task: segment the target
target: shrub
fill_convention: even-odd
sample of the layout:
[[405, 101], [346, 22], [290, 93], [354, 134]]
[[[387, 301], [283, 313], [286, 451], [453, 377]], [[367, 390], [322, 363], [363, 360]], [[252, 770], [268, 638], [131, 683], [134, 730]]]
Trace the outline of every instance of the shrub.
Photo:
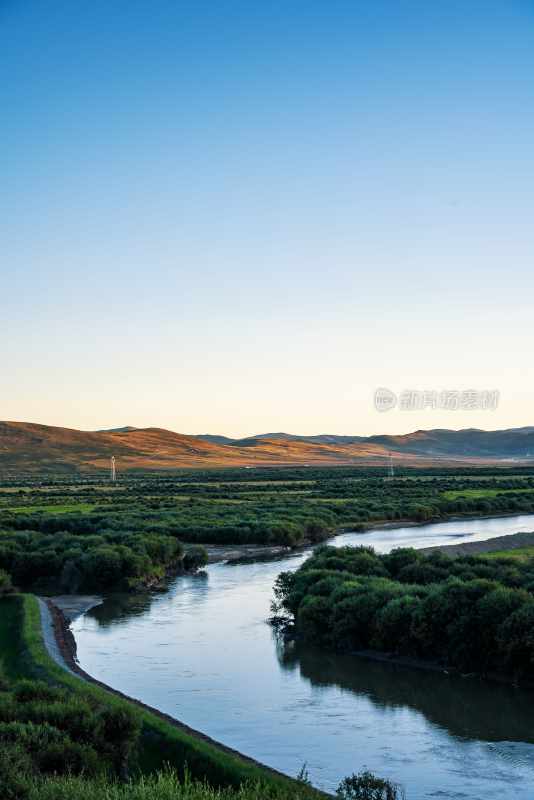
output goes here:
[[330, 626], [331, 605], [326, 598], [319, 596], [309, 596], [304, 600], [299, 609], [298, 616], [298, 624], [303, 633], [304, 638], [311, 643], [319, 643], [325, 640]]
[[343, 800], [401, 800], [405, 797], [404, 792], [401, 787], [388, 780], [380, 778], [367, 771], [363, 771], [346, 778], [342, 781], [337, 790], [337, 796]]
[[526, 675], [531, 674], [534, 664], [534, 601], [529, 601], [513, 612], [500, 626], [497, 636], [499, 646], [504, 656], [506, 665], [512, 672], [516, 678]]
[[41, 681], [33, 681], [24, 679], [17, 682], [14, 688], [13, 694], [18, 703], [23, 703], [37, 700], [49, 702], [53, 702], [61, 700], [65, 698], [65, 691]]
[[33, 766], [30, 758], [20, 745], [16, 743], [8, 743], [0, 742], [0, 785], [2, 792], [2, 800], [26, 800], [29, 795], [29, 790], [28, 779], [32, 771]]
[[8, 594], [12, 592], [13, 588], [12, 584], [11, 577], [4, 569], [0, 569], [0, 597]]
[[47, 774], [65, 774], [94, 776], [103, 770], [96, 750], [89, 745], [73, 742], [65, 736], [61, 741], [50, 743], [42, 747], [36, 755], [36, 763], [40, 772]]
[[47, 723], [67, 733], [72, 740], [91, 743], [98, 741], [100, 725], [99, 718], [87, 702], [75, 696], [71, 696], [64, 700], [52, 702], [44, 701], [31, 701], [18, 706], [16, 714], [17, 718], [22, 721], [32, 721], [38, 723]]
[[187, 550], [184, 556], [183, 561], [184, 569], [193, 572], [205, 566], [208, 562], [208, 555], [205, 548], [197, 545]]
[[139, 719], [131, 710], [125, 707], [107, 707], [100, 712], [101, 738], [117, 773], [123, 777], [127, 777], [128, 767], [128, 760], [131, 752], [137, 743], [141, 727]]
[[404, 595], [393, 599], [384, 606], [377, 614], [375, 624], [375, 631], [372, 642], [372, 646], [380, 650], [389, 650], [404, 654], [412, 654], [416, 652], [417, 645], [412, 633], [412, 621], [422, 602], [420, 598], [409, 595]]
[[[292, 575], [284, 573], [276, 581], [274, 611], [285, 609], [294, 616], [297, 635], [322, 646], [344, 651], [372, 648], [393, 653], [414, 655], [440, 661], [465, 672], [487, 673], [489, 668], [516, 678], [534, 678], [534, 561], [518, 562], [511, 568], [507, 560], [471, 556], [452, 559], [438, 552], [427, 557], [408, 549], [400, 549], [381, 557], [364, 548], [336, 548], [322, 546]], [[383, 570], [391, 577], [381, 577]]]
[[46, 723], [43, 724], [25, 723], [14, 721], [7, 723], [0, 723], [0, 741], [6, 743], [17, 743], [23, 748], [26, 753], [33, 754], [37, 754], [51, 744], [56, 744], [64, 739], [65, 735], [58, 729]]

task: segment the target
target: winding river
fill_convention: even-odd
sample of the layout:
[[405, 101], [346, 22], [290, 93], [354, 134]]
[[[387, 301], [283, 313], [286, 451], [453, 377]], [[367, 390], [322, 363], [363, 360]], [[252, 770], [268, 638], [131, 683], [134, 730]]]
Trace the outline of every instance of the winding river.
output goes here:
[[[171, 715], [222, 742], [294, 776], [306, 761], [312, 783], [331, 792], [343, 776], [364, 767], [402, 783], [409, 799], [530, 800], [534, 797], [534, 694], [510, 687], [319, 652], [309, 648], [281, 648], [266, 622], [274, 581], [279, 571], [298, 568], [306, 553], [280, 561], [233, 566], [218, 564], [210, 566], [205, 576], [178, 577], [164, 594], [144, 596], [114, 596], [72, 623], [81, 666], [96, 678]], [[441, 523], [416, 527], [378, 529], [368, 534], [347, 533], [335, 537], [333, 545], [370, 543], [381, 553], [401, 545], [423, 546], [479, 540], [510, 533], [534, 530], [534, 515]]]

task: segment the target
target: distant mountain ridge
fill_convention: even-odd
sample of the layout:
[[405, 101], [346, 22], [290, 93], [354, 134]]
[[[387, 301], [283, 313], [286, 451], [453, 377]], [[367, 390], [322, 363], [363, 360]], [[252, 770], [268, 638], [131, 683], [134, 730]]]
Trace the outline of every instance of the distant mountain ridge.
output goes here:
[[[349, 445], [365, 443], [382, 445], [394, 452], [398, 450], [415, 454], [460, 457], [468, 456], [481, 457], [488, 456], [499, 458], [534, 457], [534, 425], [520, 428], [489, 431], [473, 428], [456, 430], [446, 429], [419, 430], [412, 433], [396, 435], [379, 434], [370, 436], [321, 434], [320, 435], [302, 436], [282, 432], [261, 434], [243, 439], [227, 439], [227, 443], [240, 446], [256, 446], [263, 441], [307, 442], [312, 444]], [[226, 437], [210, 437], [220, 439]], [[198, 436], [203, 439], [208, 437]]]
[[86, 431], [22, 422], [0, 422], [0, 473], [71, 471], [89, 472], [108, 468], [110, 456], [114, 455], [120, 470], [168, 470], [180, 468], [198, 468], [306, 465], [386, 465], [390, 457], [399, 465], [423, 466], [467, 464], [534, 463], [534, 426], [496, 431], [433, 429], [398, 435], [351, 436], [329, 435], [301, 436], [279, 432], [238, 439], [212, 434], [192, 436], [157, 428], [139, 428], [128, 426], [108, 430]]

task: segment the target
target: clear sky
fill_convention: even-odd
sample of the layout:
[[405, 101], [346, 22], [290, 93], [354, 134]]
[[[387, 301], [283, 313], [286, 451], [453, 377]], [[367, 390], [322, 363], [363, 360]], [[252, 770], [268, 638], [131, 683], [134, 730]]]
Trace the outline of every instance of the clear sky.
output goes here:
[[[90, 0], [0, 0], [0, 244], [2, 300], [1, 418], [91, 429], [126, 425], [166, 427], [188, 433], [217, 432], [235, 436], [282, 430], [305, 434], [403, 432], [422, 427], [507, 427], [534, 424], [534, 3], [530, 0], [367, 0], [245, 0]], [[372, 400], [377, 385], [394, 389], [500, 389], [500, 406], [495, 412], [375, 411]]]

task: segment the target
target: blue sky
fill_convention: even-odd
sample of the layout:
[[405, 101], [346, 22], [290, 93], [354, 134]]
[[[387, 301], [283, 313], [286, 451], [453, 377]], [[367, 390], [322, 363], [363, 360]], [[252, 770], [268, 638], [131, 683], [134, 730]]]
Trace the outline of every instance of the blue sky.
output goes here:
[[[532, 303], [534, 274], [534, 3], [524, 1], [434, 3], [398, 0], [260, 3], [94, 0], [90, 3], [8, 0], [0, 4], [0, 173], [1, 255], [3, 266], [3, 385], [1, 417], [91, 429], [125, 424], [160, 426], [191, 433], [207, 431], [241, 435], [270, 430], [345, 433], [398, 432], [424, 427], [504, 427], [533, 424]], [[500, 389], [502, 399], [496, 412], [375, 412], [371, 401], [376, 386], [404, 389]]]

